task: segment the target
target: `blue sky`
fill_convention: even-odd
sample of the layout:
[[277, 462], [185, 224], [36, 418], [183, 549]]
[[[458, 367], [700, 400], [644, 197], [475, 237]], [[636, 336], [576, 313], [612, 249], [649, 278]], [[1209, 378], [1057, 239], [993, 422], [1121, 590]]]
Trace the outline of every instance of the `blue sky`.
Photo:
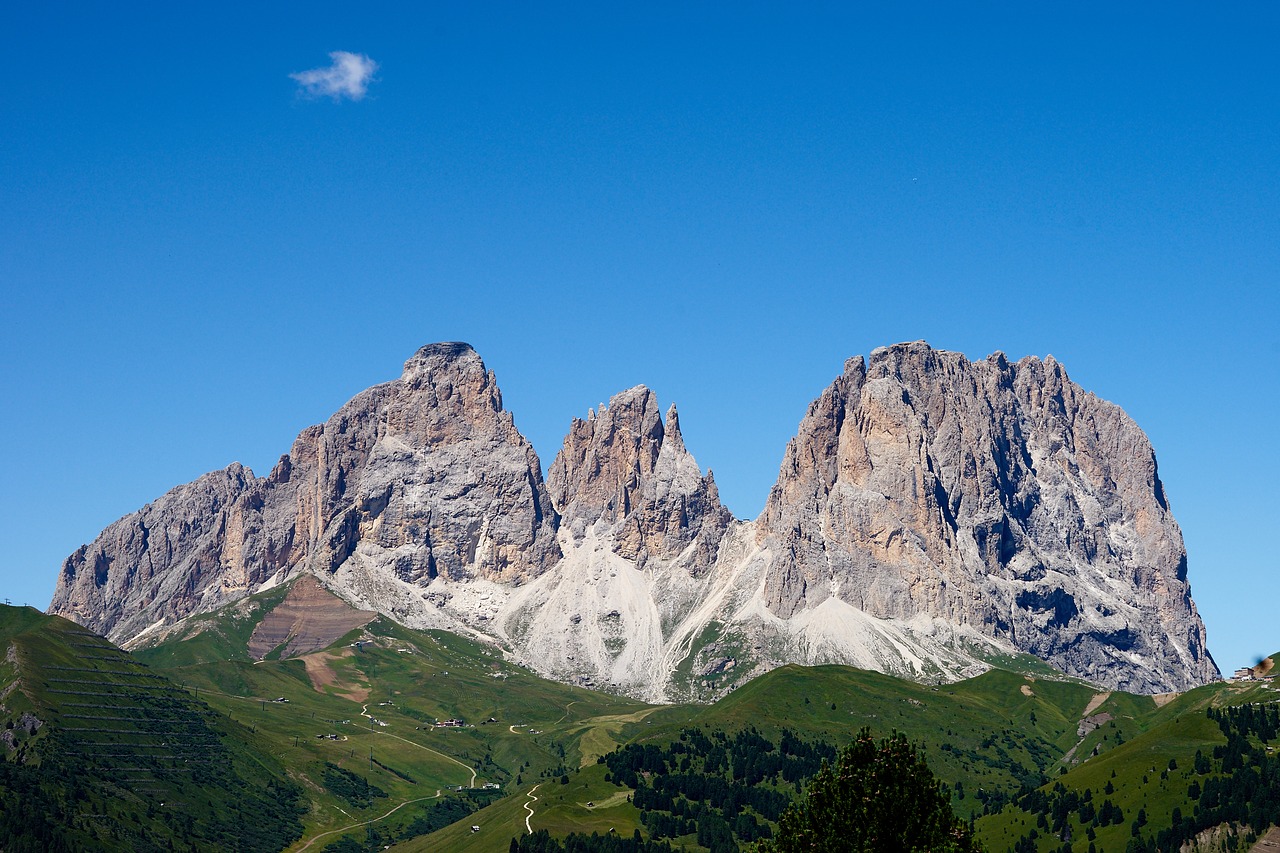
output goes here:
[[[1082, 386], [1124, 407], [1150, 435], [1188, 548], [1191, 580], [1218, 664], [1228, 670], [1280, 647], [1273, 606], [1278, 571], [1270, 495], [1280, 476], [1275, 458], [1280, 257], [1280, 11], [1263, 2], [1212, 10], [1187, 4], [878, 4], [874, 7], [614, 4], [393, 8], [307, 2], [209, 7], [13, 4], [2, 15], [9, 80], [0, 99], [0, 392], [5, 402], [0, 435], [9, 452], [0, 499], [0, 596], [46, 605], [62, 559], [107, 524], [178, 484], [237, 459], [263, 474], [297, 434], [368, 385], [391, 378], [420, 344], [467, 339], [495, 371], [515, 420], [549, 466], [573, 416], [640, 381], [679, 406], [687, 443], [740, 518], [757, 515], [804, 408], [856, 353], [915, 338], [971, 356], [1054, 354]], [[294, 75], [329, 66], [335, 50], [378, 64], [361, 98], [309, 94]]]

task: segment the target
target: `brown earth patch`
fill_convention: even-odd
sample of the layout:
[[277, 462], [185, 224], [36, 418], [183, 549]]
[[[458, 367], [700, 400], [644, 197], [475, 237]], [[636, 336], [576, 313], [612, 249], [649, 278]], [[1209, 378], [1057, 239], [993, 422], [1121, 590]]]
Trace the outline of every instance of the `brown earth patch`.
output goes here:
[[317, 692], [325, 693], [327, 687], [335, 686], [340, 689], [335, 694], [359, 703], [367, 700], [370, 690], [369, 685], [344, 685], [339, 683], [339, 676], [330, 665], [331, 662], [350, 657], [353, 653], [350, 647], [335, 653], [327, 652], [317, 652], [300, 657], [309, 679]]
[[1088, 717], [1095, 711], [1111, 696], [1111, 691], [1096, 694], [1092, 697], [1082, 713], [1082, 718]]
[[314, 576], [304, 575], [296, 581], [284, 599], [261, 620], [250, 637], [248, 651], [253, 659], [260, 660], [283, 644], [280, 659], [300, 656], [325, 648], [347, 633], [368, 623], [378, 615], [371, 611], [357, 610], [323, 587]]
[[1271, 829], [1266, 835], [1262, 837], [1252, 849], [1252, 853], [1280, 853], [1280, 827], [1276, 827]]
[[1176, 692], [1156, 694], [1152, 696], [1157, 708], [1162, 707], [1177, 698], [1180, 694]]

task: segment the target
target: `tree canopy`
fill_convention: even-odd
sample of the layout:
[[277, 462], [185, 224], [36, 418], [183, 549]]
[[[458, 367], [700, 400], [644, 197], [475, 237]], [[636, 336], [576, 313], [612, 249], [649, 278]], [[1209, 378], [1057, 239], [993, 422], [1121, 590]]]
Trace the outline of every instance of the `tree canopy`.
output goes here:
[[781, 816], [776, 838], [762, 842], [757, 849], [762, 853], [974, 853], [981, 850], [968, 826], [954, 816], [945, 786], [936, 780], [924, 761], [920, 750], [900, 732], [877, 742], [866, 727], [839, 754], [833, 765], [825, 763], [808, 785], [804, 797], [788, 807]]

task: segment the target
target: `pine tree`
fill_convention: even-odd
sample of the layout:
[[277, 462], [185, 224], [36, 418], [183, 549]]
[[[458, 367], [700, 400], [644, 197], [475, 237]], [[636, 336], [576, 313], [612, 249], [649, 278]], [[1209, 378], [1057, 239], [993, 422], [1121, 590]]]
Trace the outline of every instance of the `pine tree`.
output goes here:
[[759, 846], [761, 853], [922, 853], [971, 853], [981, 850], [968, 828], [952, 813], [945, 787], [935, 780], [918, 749], [899, 732], [877, 743], [865, 727], [853, 742], [842, 750], [833, 766], [825, 763], [809, 784], [804, 798], [788, 807], [780, 818], [777, 836]]

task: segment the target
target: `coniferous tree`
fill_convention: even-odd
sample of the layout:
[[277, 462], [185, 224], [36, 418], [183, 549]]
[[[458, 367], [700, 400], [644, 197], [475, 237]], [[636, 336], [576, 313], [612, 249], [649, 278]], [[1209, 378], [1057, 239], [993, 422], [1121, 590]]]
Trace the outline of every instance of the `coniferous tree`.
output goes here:
[[853, 742], [842, 750], [833, 766], [825, 763], [809, 784], [804, 798], [788, 807], [782, 815], [776, 837], [759, 845], [761, 853], [941, 853], [970, 853], [981, 850], [967, 826], [956, 818], [943, 785], [936, 781], [917, 748], [899, 732], [877, 743], [865, 727]]

